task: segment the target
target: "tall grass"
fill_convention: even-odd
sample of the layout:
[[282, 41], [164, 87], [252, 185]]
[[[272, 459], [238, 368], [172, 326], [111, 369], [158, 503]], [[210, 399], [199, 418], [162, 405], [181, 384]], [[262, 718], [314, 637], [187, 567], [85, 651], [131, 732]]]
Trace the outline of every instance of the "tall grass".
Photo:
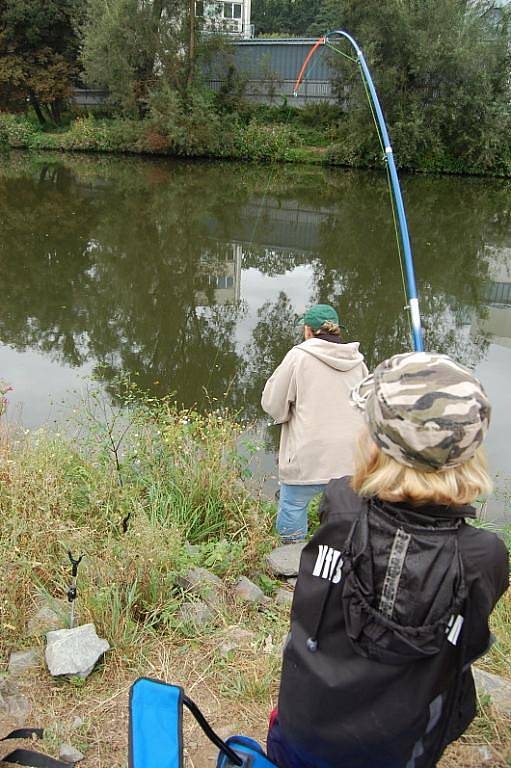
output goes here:
[[271, 544], [272, 510], [268, 503], [254, 498], [245, 484], [239, 444], [242, 427], [234, 418], [219, 412], [204, 415], [178, 409], [168, 400], [135, 405], [132, 401], [119, 419], [108, 410], [88, 407], [84, 409], [87, 431], [82, 430], [79, 443], [43, 430], [20, 435], [3, 431], [0, 443], [0, 658], [24, 636], [27, 619], [36, 607], [38, 593], [64, 599], [71, 575], [67, 552], [84, 555], [78, 577], [80, 623], [91, 620], [121, 655], [132, 654], [148, 637], [172, 633], [176, 623], [176, 611], [182, 598], [179, 576], [192, 565], [203, 565], [228, 578], [252, 571]]

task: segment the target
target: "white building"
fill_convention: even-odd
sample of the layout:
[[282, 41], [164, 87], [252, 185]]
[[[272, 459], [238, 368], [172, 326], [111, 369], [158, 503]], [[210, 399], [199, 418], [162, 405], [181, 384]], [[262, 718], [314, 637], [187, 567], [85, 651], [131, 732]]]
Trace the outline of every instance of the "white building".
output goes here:
[[195, 10], [197, 21], [203, 21], [203, 29], [223, 33], [244, 39], [250, 39], [254, 34], [254, 28], [251, 24], [251, 0], [195, 0]]

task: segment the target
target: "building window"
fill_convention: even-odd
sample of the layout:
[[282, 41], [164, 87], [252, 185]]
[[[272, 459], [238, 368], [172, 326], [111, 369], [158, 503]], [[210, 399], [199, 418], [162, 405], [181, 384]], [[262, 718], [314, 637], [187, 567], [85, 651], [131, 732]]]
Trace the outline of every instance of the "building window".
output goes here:
[[241, 19], [241, 11], [242, 7], [240, 3], [228, 3], [223, 4], [224, 18], [231, 19]]

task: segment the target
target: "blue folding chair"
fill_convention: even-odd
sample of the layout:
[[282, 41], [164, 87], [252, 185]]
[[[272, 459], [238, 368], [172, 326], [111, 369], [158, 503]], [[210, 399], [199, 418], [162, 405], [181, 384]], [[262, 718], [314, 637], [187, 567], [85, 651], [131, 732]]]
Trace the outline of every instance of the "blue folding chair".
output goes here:
[[183, 704], [192, 713], [206, 735], [219, 750], [216, 768], [230, 768], [235, 765], [244, 768], [278, 768], [266, 756], [259, 744], [253, 740], [242, 736], [232, 736], [225, 742], [215, 733], [195, 703], [186, 696], [180, 687], [148, 678], [140, 678], [131, 686], [129, 712], [129, 768], [182, 768], [183, 764]]

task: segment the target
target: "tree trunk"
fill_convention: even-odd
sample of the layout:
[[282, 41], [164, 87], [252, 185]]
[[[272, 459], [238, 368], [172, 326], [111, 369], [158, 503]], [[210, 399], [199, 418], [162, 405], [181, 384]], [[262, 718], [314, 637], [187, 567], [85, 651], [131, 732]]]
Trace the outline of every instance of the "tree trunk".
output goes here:
[[39, 122], [41, 126], [48, 124], [44, 116], [40, 105], [38, 99], [32, 91], [29, 95], [30, 102], [35, 112]]
[[195, 0], [189, 0], [189, 29], [188, 64], [187, 82], [186, 84], [188, 93], [190, 91], [193, 84], [195, 61]]
[[56, 125], [60, 125], [61, 121], [61, 104], [60, 99], [56, 99], [50, 106], [50, 110], [52, 118]]

